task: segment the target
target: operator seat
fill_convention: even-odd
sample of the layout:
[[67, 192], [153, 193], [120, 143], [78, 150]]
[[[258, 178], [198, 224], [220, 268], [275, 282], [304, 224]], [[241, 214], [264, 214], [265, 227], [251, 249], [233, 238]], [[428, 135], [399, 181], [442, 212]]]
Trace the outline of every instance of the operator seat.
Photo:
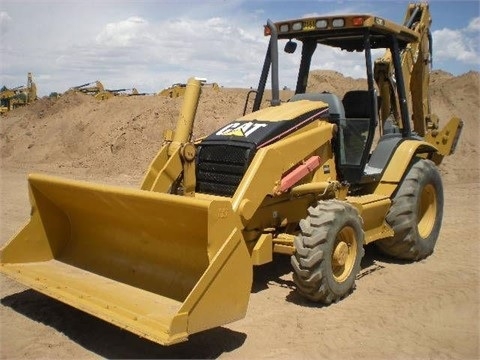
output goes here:
[[303, 93], [295, 94], [289, 101], [309, 100], [312, 101], [321, 101], [328, 104], [329, 108], [329, 115], [332, 122], [342, 122], [345, 118], [345, 112], [344, 107], [342, 103], [336, 95], [328, 92], [324, 92], [320, 93]]
[[345, 115], [347, 119], [370, 119], [371, 115], [371, 111], [370, 96], [368, 90], [354, 90], [346, 92], [344, 96], [342, 101], [345, 111]]

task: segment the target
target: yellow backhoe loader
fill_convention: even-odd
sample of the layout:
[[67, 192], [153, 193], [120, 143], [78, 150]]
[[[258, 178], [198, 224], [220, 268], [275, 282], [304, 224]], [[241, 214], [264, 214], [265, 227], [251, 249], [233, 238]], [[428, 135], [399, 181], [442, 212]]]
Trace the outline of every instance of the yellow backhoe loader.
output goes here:
[[105, 90], [103, 85], [100, 81], [96, 80], [98, 81], [91, 82], [76, 86], [70, 88], [68, 91], [72, 91], [86, 93], [84, 94], [94, 95]]
[[0, 113], [5, 113], [14, 109], [18, 107], [26, 105], [36, 100], [37, 100], [37, 90], [36, 85], [33, 81], [32, 73], [27, 73], [27, 86], [18, 86], [14, 88], [9, 89], [4, 86], [0, 91]]
[[[187, 84], [183, 83], [176, 83], [171, 86], [160, 91], [157, 95], [162, 96], [173, 98], [181, 97], [184, 96], [186, 89]], [[216, 91], [219, 91], [219, 85], [216, 83], [208, 83], [207, 84], [206, 79], [200, 79], [201, 81], [202, 86], [212, 85], [211, 86], [211, 88]]]
[[[429, 108], [427, 80], [431, 61], [430, 17], [428, 4], [411, 4], [402, 25], [371, 15], [318, 16], [309, 18], [267, 23], [264, 34], [270, 39], [252, 111], [198, 141], [192, 140], [192, 128], [202, 86], [200, 80], [193, 78], [188, 81], [176, 129], [166, 132], [164, 144], [150, 165], [139, 190], [65, 179], [33, 173], [28, 178], [32, 208], [31, 219], [0, 251], [1, 272], [36, 290], [139, 335], [164, 345], [185, 341], [190, 334], [238, 320], [245, 316], [251, 289], [253, 266], [272, 262], [274, 252], [290, 256], [297, 290], [308, 299], [330, 305], [351, 293], [364, 251], [364, 245], [374, 242], [388, 255], [413, 261], [423, 259], [433, 252], [440, 230], [444, 204], [442, 182], [437, 166], [443, 158], [455, 150], [463, 122], [453, 117], [441, 131]], [[305, 93], [312, 55], [326, 46], [361, 54], [368, 85], [365, 90], [349, 92], [341, 99], [333, 93]], [[285, 53], [294, 53], [297, 43], [301, 43], [301, 57], [295, 94], [287, 103], [279, 100], [278, 44], [285, 42]], [[269, 74], [273, 90], [270, 105], [264, 108], [262, 99]], [[372, 59], [372, 49], [386, 49], [385, 55], [375, 63]], [[379, 140], [374, 147], [374, 135], [378, 131]], [[421, 98], [411, 96], [420, 88]], [[413, 128], [410, 116], [413, 106]]]
[[126, 89], [105, 89], [103, 84], [97, 80], [97, 81], [84, 84], [70, 88], [67, 92], [80, 92], [88, 95], [92, 95], [95, 99], [100, 100], [106, 100], [118, 95], [127, 95], [131, 96], [136, 95], [145, 95], [144, 93], [140, 94], [136, 88]]
[[21, 88], [23, 87], [21, 86], [11, 89], [6, 88], [5, 86], [0, 89], [0, 113], [5, 113], [9, 111], [13, 110], [14, 104], [14, 100], [17, 95], [16, 91]]
[[96, 81], [72, 87], [66, 91], [69, 92], [80, 92], [84, 94], [91, 95], [100, 100], [103, 100], [113, 96], [113, 94], [110, 96], [107, 94], [103, 84], [98, 80]]

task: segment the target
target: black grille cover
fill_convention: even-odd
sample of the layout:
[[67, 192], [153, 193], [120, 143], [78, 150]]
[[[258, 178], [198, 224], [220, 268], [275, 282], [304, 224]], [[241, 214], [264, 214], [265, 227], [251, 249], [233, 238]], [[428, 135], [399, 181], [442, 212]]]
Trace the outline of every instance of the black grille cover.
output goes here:
[[197, 192], [231, 197], [235, 192], [255, 153], [255, 148], [254, 144], [245, 143], [241, 144], [237, 142], [227, 141], [225, 142], [203, 142], [198, 151], [196, 171]]
[[301, 127], [327, 113], [327, 107], [305, 113], [294, 119], [275, 121], [264, 121], [254, 120], [250, 121], [238, 120], [228, 124], [203, 140], [199, 145], [196, 162], [196, 192], [232, 197], [235, 192], [258, 149], [271, 144], [290, 134]]

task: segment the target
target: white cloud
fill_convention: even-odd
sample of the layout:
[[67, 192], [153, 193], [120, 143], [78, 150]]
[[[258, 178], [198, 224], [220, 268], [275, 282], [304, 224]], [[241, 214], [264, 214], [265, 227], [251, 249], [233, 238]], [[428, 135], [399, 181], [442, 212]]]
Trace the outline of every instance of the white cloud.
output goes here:
[[434, 59], [443, 60], [454, 60], [470, 64], [480, 64], [479, 42], [480, 18], [478, 17], [470, 21], [469, 25], [465, 28], [461, 29], [454, 29], [444, 28], [433, 32], [434, 47]]
[[9, 26], [12, 20], [12, 19], [6, 11], [0, 11], [0, 36], [2, 37], [8, 32]]
[[330, 16], [337, 15], [342, 14], [340, 15], [355, 14], [362, 13], [365, 11], [359, 11], [359, 10], [358, 6], [344, 6], [346, 7], [339, 8], [332, 11], [312, 12], [303, 14], [302, 16], [303, 18], [318, 17]]
[[[297, 17], [307, 13], [309, 7], [302, 3], [285, 5], [274, 1], [260, 2], [246, 2], [242, 0], [230, 0], [219, 3], [182, 1], [171, 2], [119, 1], [119, 6], [112, 7], [109, 1], [92, 2], [89, 7], [82, 2], [60, 2], [55, 6], [48, 6], [43, 2], [35, 2], [27, 8], [21, 6], [16, 2], [6, 2], [10, 6], [0, 7], [0, 34], [9, 33], [0, 40], [1, 60], [0, 75], [8, 87], [23, 84], [27, 72], [32, 71], [41, 95], [46, 95], [54, 91], [61, 92], [72, 86], [100, 79], [108, 89], [134, 86], [143, 92], [155, 92], [174, 83], [184, 82], [191, 76], [204, 77], [223, 86], [256, 87], [267, 47], [268, 38], [263, 36], [263, 26], [266, 18], [288, 18], [294, 9]], [[475, 62], [478, 57], [478, 33], [480, 26], [480, 18], [475, 18], [461, 30], [445, 29], [434, 32], [435, 59], [456, 59], [455, 64]], [[324, 68], [338, 71], [353, 77], [365, 77], [364, 59], [326, 47], [318, 50], [311, 68]], [[300, 47], [293, 56], [280, 56], [280, 86], [295, 87], [300, 55]], [[334, 4], [329, 2], [322, 15], [341, 12], [369, 11], [365, 3]]]
[[141, 17], [129, 17], [124, 20], [108, 23], [100, 28], [96, 35], [79, 39], [66, 47], [53, 52], [56, 75], [68, 73], [64, 89], [82, 83], [99, 79], [108, 88], [126, 87], [133, 83], [140, 91], [155, 92], [173, 83], [184, 82], [191, 76], [206, 77], [209, 81], [216, 82], [224, 86], [256, 86], [266, 48], [267, 40], [262, 34], [259, 26], [235, 26], [231, 20], [221, 17], [214, 17], [201, 20], [186, 17], [150, 22]]
[[472, 19], [469, 24], [467, 28], [467, 31], [480, 31], [480, 17], [475, 17], [477, 18]]
[[149, 37], [144, 32], [148, 25], [148, 21], [140, 17], [131, 17], [125, 20], [114, 23], [108, 23], [95, 39], [97, 43], [101, 45], [125, 47], [131, 45], [135, 41], [143, 37]]

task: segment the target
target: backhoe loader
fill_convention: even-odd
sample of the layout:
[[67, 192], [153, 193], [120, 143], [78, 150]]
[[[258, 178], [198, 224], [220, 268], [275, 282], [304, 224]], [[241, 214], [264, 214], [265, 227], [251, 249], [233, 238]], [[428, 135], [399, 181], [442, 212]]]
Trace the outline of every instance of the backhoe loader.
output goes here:
[[70, 88], [67, 92], [80, 92], [88, 95], [92, 95], [95, 99], [100, 100], [106, 100], [118, 95], [127, 95], [131, 96], [138, 95], [143, 95], [145, 94], [140, 94], [136, 88], [126, 89], [105, 89], [103, 84], [97, 80], [97, 81], [84, 84]]
[[[189, 78], [176, 128], [166, 132], [163, 146], [151, 163], [139, 190], [65, 179], [32, 173], [28, 179], [32, 209], [31, 220], [0, 250], [1, 272], [36, 290], [157, 343], [168, 345], [187, 340], [189, 335], [243, 318], [246, 313], [252, 282], [253, 266], [272, 262], [274, 252], [290, 257], [297, 291], [307, 299], [326, 304], [338, 301], [352, 292], [366, 244], [374, 242], [386, 253], [399, 259], [420, 260], [432, 253], [440, 231], [444, 204], [442, 184], [437, 165], [455, 149], [463, 122], [453, 117], [441, 131], [428, 101], [428, 77], [431, 61], [430, 12], [427, 4], [410, 4], [402, 26], [371, 14], [323, 16], [276, 22], [268, 20], [264, 30], [269, 42], [252, 111], [199, 140], [192, 139], [193, 124], [202, 86], [199, 79]], [[349, 92], [341, 99], [331, 92], [305, 93], [313, 54], [317, 48], [331, 47], [363, 55], [368, 89]], [[298, 42], [302, 45], [295, 95], [286, 103], [279, 100], [279, 44], [283, 41], [287, 55], [294, 52]], [[272, 99], [266, 107], [263, 97], [269, 75], [271, 79]], [[385, 49], [385, 55], [375, 62], [371, 58], [373, 49]], [[373, 147], [376, 131], [380, 139]]]
[[[175, 98], [183, 96], [185, 93], [187, 84], [183, 83], [175, 83], [175, 84], [158, 92], [157, 95], [171, 98]], [[216, 91], [219, 91], [219, 85], [216, 83], [208, 83], [207, 84], [206, 79], [202, 79], [202, 86], [211, 85], [211, 88]]]
[[91, 82], [76, 86], [70, 88], [67, 92], [80, 92], [89, 95], [96, 96], [101, 93], [105, 92], [105, 89], [103, 84], [98, 79], [97, 81]]
[[33, 101], [37, 100], [37, 90], [36, 85], [33, 81], [32, 73], [29, 72], [27, 75], [27, 85], [25, 86], [22, 85], [9, 89], [4, 86], [0, 90], [0, 113], [5, 113], [14, 109], [18, 107], [26, 105], [33, 102]]
[[106, 89], [94, 95], [94, 98], [98, 100], [107, 100], [116, 96], [129, 96], [146, 95], [144, 94], [140, 94], [136, 88], [134, 88], [128, 89], [125, 88], [121, 89]]

